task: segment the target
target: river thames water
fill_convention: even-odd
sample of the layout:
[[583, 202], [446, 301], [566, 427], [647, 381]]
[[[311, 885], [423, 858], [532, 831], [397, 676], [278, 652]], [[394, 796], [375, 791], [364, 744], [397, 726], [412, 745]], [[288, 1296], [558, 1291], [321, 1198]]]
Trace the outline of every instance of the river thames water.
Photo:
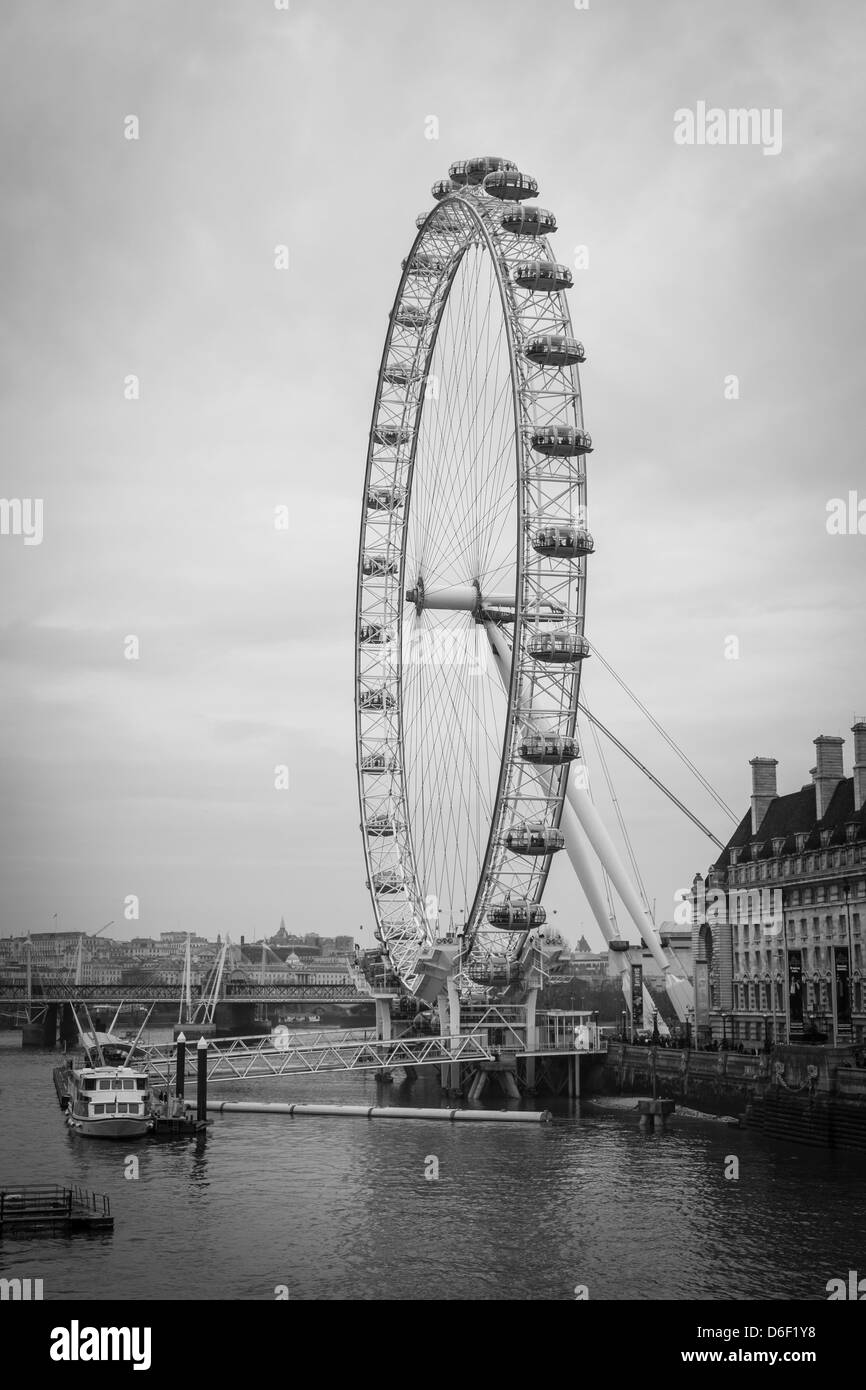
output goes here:
[[[283, 1284], [292, 1299], [574, 1299], [576, 1286], [585, 1284], [590, 1299], [744, 1299], [825, 1300], [827, 1280], [866, 1268], [863, 1157], [778, 1143], [711, 1121], [677, 1117], [665, 1135], [643, 1136], [633, 1110], [596, 1110], [579, 1116], [564, 1102], [550, 1125], [453, 1125], [436, 1122], [246, 1115], [215, 1118], [205, 1140], [116, 1144], [72, 1135], [63, 1122], [50, 1075], [58, 1054], [21, 1050], [19, 1034], [0, 1033], [0, 1183], [76, 1182], [111, 1196], [114, 1233], [89, 1236], [8, 1238], [0, 1240], [1, 1274], [44, 1279], [44, 1299], [272, 1299]], [[357, 1075], [214, 1084], [211, 1098], [439, 1105], [435, 1082], [379, 1087], [371, 1076]], [[140, 1158], [138, 1181], [123, 1177], [128, 1152]], [[728, 1156], [739, 1158], [739, 1180], [724, 1178]], [[430, 1155], [439, 1161], [438, 1181], [424, 1178]]]

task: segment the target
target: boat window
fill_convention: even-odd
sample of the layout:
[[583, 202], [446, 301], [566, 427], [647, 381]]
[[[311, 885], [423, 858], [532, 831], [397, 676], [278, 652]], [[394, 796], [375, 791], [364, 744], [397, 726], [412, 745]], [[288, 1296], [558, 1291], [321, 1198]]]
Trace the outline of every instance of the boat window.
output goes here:
[[93, 1108], [95, 1114], [100, 1114], [104, 1113], [105, 1106], [101, 1104], [95, 1103]]
[[103, 1090], [107, 1090], [112, 1089], [112, 1084], [111, 1080], [105, 1079], [100, 1079], [98, 1083], [98, 1088]]
[[147, 1082], [145, 1078], [139, 1078], [136, 1082], [137, 1089], [142, 1091], [146, 1089]]
[[95, 1080], [91, 1079], [86, 1079], [83, 1083], [84, 1089], [90, 1091], [96, 1089], [96, 1084]]
[[116, 1112], [116, 1103], [112, 1102], [105, 1104], [105, 1113], [107, 1114]]

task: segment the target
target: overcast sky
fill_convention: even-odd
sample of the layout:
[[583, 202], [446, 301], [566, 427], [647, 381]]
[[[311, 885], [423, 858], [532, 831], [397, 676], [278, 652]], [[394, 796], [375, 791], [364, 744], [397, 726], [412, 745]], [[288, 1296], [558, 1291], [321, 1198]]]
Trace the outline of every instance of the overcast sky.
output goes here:
[[[270, 935], [284, 914], [290, 931], [370, 931], [353, 762], [353, 632], [356, 553], [367, 431], [388, 311], [431, 184], [457, 158], [502, 153], [539, 180], [542, 204], [556, 211], [560, 260], [587, 245], [590, 265], [575, 273], [571, 313], [589, 356], [581, 377], [592, 436], [590, 509], [597, 550], [590, 567], [586, 632], [740, 815], [748, 803], [750, 756], [777, 756], [782, 791], [807, 782], [817, 733], [845, 734], [866, 705], [863, 609], [866, 535], [828, 536], [826, 502], [866, 488], [864, 462], [864, 9], [854, 3], [678, 3], [481, 0], [293, 0], [287, 13], [268, 0], [6, 0], [2, 12], [3, 165], [2, 496], [45, 500], [42, 544], [0, 535], [0, 717], [2, 724], [0, 932], [95, 929], [113, 918], [116, 937], [174, 929]], [[712, 844], [613, 752], [610, 764], [657, 917], [671, 916], [673, 893], [716, 855]], [[591, 707], [725, 839], [730, 826], [595, 663], [584, 688]], [[698, 105], [781, 109], [782, 149], [674, 144], [674, 111]], [[601, 939], [564, 863], [556, 861], [547, 901], [565, 935]], [[274, 790], [274, 765], [289, 765], [290, 790]], [[289, 506], [289, 531], [273, 529], [277, 505]], [[123, 399], [128, 375], [140, 377], [140, 400]], [[129, 894], [140, 898], [139, 920], [123, 920]], [[289, 246], [289, 270], [273, 268], [278, 244]], [[124, 139], [126, 116], [138, 116], [140, 139]], [[124, 659], [126, 636], [140, 639], [139, 660]], [[724, 399], [728, 375], [739, 377], [739, 400]], [[729, 636], [739, 638], [739, 660], [724, 659]]]

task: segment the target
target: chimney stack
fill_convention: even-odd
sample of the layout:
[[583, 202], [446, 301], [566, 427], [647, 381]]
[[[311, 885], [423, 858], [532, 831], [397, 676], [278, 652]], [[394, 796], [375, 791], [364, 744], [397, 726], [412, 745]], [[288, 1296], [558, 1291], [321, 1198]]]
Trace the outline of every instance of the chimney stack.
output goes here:
[[812, 774], [816, 793], [816, 814], [819, 821], [824, 818], [836, 788], [844, 778], [842, 749], [844, 741], [841, 737], [820, 735], [814, 741], [817, 753], [817, 764]]
[[866, 801], [866, 718], [858, 717], [852, 729], [854, 736], [854, 759], [853, 778], [854, 806], [855, 814], [859, 812]]
[[756, 834], [772, 800], [777, 797], [777, 789], [776, 774], [777, 760], [773, 758], [756, 757], [749, 761], [752, 769], [751, 823], [752, 835]]

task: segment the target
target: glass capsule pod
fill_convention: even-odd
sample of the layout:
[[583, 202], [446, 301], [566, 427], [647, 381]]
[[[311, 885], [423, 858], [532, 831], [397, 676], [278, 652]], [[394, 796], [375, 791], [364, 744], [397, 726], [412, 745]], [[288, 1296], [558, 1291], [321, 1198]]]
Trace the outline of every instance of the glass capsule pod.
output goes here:
[[432, 196], [436, 201], [440, 201], [452, 193], [456, 192], [458, 185], [450, 178], [436, 180], [432, 186], [431, 191]]
[[413, 379], [411, 364], [396, 362], [387, 363], [383, 371], [383, 379], [389, 384], [404, 387], [410, 384]]
[[394, 709], [396, 702], [395, 695], [384, 688], [365, 690], [361, 692], [359, 701], [361, 709], [372, 710], [383, 710]]
[[386, 814], [379, 814], [368, 818], [366, 822], [366, 831], [369, 836], [376, 837], [393, 837], [399, 828], [397, 822], [390, 816]]
[[379, 774], [392, 773], [397, 770], [397, 759], [385, 751], [365, 755], [361, 760], [361, 772], [367, 774]]
[[423, 327], [427, 319], [427, 311], [416, 305], [404, 303], [397, 310], [395, 316], [395, 323], [403, 327], [415, 329]]
[[519, 263], [514, 269], [514, 280], [522, 288], [538, 292], [552, 292], [570, 288], [573, 283], [573, 277], [569, 268], [561, 264], [546, 260], [539, 259]]
[[517, 165], [512, 161], [496, 156], [478, 156], [465, 161], [466, 181], [470, 184], [486, 183], [486, 177], [501, 171], [517, 172]]
[[452, 163], [449, 168], [449, 178], [455, 185], [462, 186], [468, 181], [468, 174], [467, 170], [468, 160], [460, 160]]
[[592, 453], [592, 438], [586, 431], [570, 425], [549, 425], [536, 428], [531, 432], [531, 443], [533, 448], [549, 456], [574, 457]]
[[391, 511], [401, 506], [405, 498], [405, 489], [393, 487], [376, 487], [368, 490], [367, 499], [368, 510]]
[[410, 276], [437, 275], [445, 268], [446, 263], [443, 259], [423, 253], [418, 253], [411, 261], [407, 258], [403, 260], [402, 266], [404, 270], [408, 267]]
[[526, 761], [534, 764], [554, 766], [569, 762], [579, 757], [579, 747], [576, 739], [570, 736], [554, 735], [532, 735], [524, 738], [520, 746], [521, 757]]
[[538, 193], [538, 184], [534, 178], [513, 168], [511, 169], [502, 169], [489, 173], [484, 179], [484, 189], [489, 195], [503, 200], [516, 201], [536, 197]]
[[582, 343], [567, 335], [545, 334], [534, 336], [527, 340], [524, 349], [524, 355], [532, 362], [538, 365], [555, 367], [582, 364], [585, 360], [585, 350]]
[[540, 527], [533, 533], [532, 544], [534, 549], [538, 554], [552, 558], [574, 559], [593, 553], [594, 543], [592, 536], [583, 528], [571, 524], [559, 523], [551, 523]]
[[484, 961], [476, 961], [469, 964], [468, 973], [471, 980], [477, 984], [493, 986], [503, 986], [520, 979], [520, 969], [519, 962], [509, 961], [503, 957], [496, 956]]
[[389, 447], [398, 447], [409, 442], [412, 436], [411, 430], [406, 426], [386, 424], [376, 425], [374, 432], [374, 441]]
[[369, 577], [397, 575], [399, 567], [399, 561], [383, 553], [371, 552], [365, 552], [362, 562], [362, 571], [365, 576]]
[[537, 661], [556, 664], [574, 664], [589, 656], [589, 644], [581, 634], [571, 629], [566, 628], [547, 633], [539, 633], [531, 636], [528, 642], [528, 653]]
[[391, 637], [386, 628], [377, 624], [368, 623], [362, 625], [359, 630], [359, 639], [361, 643], [378, 645], [385, 644], [391, 641]]
[[540, 824], [530, 823], [515, 827], [508, 831], [505, 837], [505, 847], [513, 853], [535, 857], [544, 856], [560, 850], [564, 847], [564, 836], [558, 829]]
[[372, 884], [374, 891], [380, 894], [397, 894], [405, 889], [405, 879], [401, 868], [393, 868], [376, 872], [372, 877]]
[[524, 899], [509, 899], [503, 902], [492, 905], [487, 914], [487, 920], [490, 925], [501, 930], [526, 931], [543, 925], [546, 920], [546, 911], [541, 904]]
[[554, 233], [557, 229], [556, 217], [552, 212], [537, 206], [525, 207], [518, 204], [504, 210], [501, 217], [501, 224], [504, 230], [514, 235], [532, 237], [543, 236]]

